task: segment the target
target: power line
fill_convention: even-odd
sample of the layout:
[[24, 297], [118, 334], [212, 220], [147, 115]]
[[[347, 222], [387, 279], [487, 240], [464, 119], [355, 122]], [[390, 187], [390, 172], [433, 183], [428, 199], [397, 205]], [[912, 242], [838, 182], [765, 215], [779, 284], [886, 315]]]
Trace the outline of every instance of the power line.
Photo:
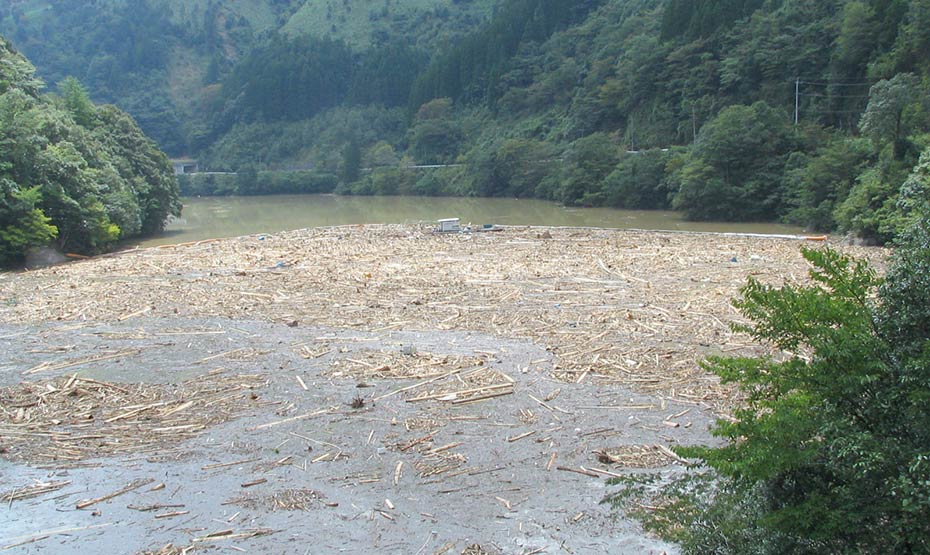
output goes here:
[[819, 82], [798, 80], [798, 84], [821, 86], [850, 87], [865, 86], [870, 86], [874, 83], [869, 82], [853, 83], [845, 83], [823, 82]]
[[810, 109], [805, 111], [805, 113], [822, 114], [859, 114], [863, 112], [860, 110], [818, 110]]
[[[826, 87], [863, 87], [867, 85], [871, 86], [870, 82], [846, 83], [825, 82], [811, 81], [805, 81], [798, 77], [795, 81], [795, 102], [794, 125], [798, 126], [800, 115], [800, 101], [801, 97], [844, 98], [864, 99], [869, 97], [869, 95], [837, 95], [818, 93], [801, 93], [801, 85], [808, 85]], [[860, 113], [860, 110], [805, 110], [805, 113], [809, 112], [816, 114], [851, 114]]]
[[869, 95], [837, 95], [831, 94], [813, 93], [809, 93], [799, 92], [800, 96], [809, 97], [835, 98], [869, 98]]

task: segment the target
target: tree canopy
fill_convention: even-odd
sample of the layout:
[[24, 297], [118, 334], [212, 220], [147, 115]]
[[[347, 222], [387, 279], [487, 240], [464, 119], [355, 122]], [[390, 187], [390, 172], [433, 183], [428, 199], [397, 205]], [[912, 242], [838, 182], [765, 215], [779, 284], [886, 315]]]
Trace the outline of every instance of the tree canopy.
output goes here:
[[61, 81], [61, 96], [43, 96], [38, 93], [42, 87], [29, 63], [0, 36], [0, 146], [0, 254], [0, 265], [19, 262], [29, 248], [54, 242], [64, 251], [85, 254], [102, 252], [121, 240], [161, 230], [169, 215], [180, 213], [177, 185], [168, 159], [139, 129], [130, 116], [112, 106], [93, 106], [80, 82], [72, 78]]
[[[928, 456], [930, 448], [930, 415], [925, 409], [930, 393], [930, 201], [924, 193], [912, 204], [911, 219], [901, 237], [884, 280], [863, 262], [844, 257], [831, 250], [804, 250], [804, 256], [811, 264], [812, 285], [775, 287], [750, 279], [735, 305], [751, 323], [735, 327], [789, 355], [785, 358], [713, 358], [705, 368], [740, 386], [746, 400], [732, 421], [719, 421], [713, 433], [728, 440], [724, 447], [679, 448], [681, 455], [698, 457], [729, 482], [705, 510], [720, 515], [723, 505], [748, 509], [722, 532], [711, 532], [715, 518], [691, 520], [682, 535], [691, 553], [729, 552], [737, 537], [755, 537], [758, 553], [926, 553], [930, 548], [930, 510]], [[913, 179], [926, 192], [927, 176], [923, 168]]]

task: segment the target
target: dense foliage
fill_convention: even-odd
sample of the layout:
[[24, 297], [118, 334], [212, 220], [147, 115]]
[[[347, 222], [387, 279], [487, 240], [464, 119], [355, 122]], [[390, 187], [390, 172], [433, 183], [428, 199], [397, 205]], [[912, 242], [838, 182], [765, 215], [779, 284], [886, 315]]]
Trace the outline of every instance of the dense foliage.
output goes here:
[[55, 242], [63, 251], [87, 254], [101, 252], [120, 240], [161, 230], [169, 215], [180, 213], [177, 186], [169, 160], [139, 129], [130, 116], [112, 106], [94, 106], [81, 84], [72, 78], [62, 80], [59, 96], [41, 96], [42, 82], [35, 78], [32, 65], [0, 37], [0, 197], [0, 266], [18, 262], [29, 248]]
[[515, 0], [503, 4], [489, 24], [459, 42], [455, 47], [434, 58], [429, 67], [416, 81], [411, 98], [412, 107], [417, 107], [435, 98], [451, 97], [457, 100], [470, 99], [486, 99], [493, 102], [501, 92], [497, 82], [508, 67], [510, 58], [515, 55], [522, 44], [544, 42], [554, 31], [563, 29], [580, 19], [600, 1], [594, 0], [579, 2], [575, 0]]
[[214, 0], [75, 3], [21, 0], [0, 15], [0, 28], [14, 28], [16, 40], [37, 56], [41, 70], [58, 82], [68, 66], [78, 67], [93, 96], [124, 106], [173, 153], [197, 156], [203, 168], [215, 171], [309, 169], [341, 177], [340, 192], [363, 194], [404, 193], [538, 197], [570, 204], [679, 209], [692, 219], [781, 220], [814, 230], [848, 232], [874, 242], [888, 242], [900, 228], [899, 190], [930, 140], [930, 7], [925, 0], [587, 0], [582, 2], [561, 0], [385, 0], [384, 5], [316, 0]]
[[61, 0], [52, 7], [35, 2], [10, 2], [8, 8], [2, 8], [0, 32], [5, 35], [40, 68], [43, 79], [54, 86], [69, 76], [75, 76], [92, 91], [94, 99], [99, 102], [113, 103], [130, 112], [148, 134], [156, 138], [163, 148], [175, 150], [182, 148], [185, 140], [181, 124], [182, 116], [172, 101], [166, 83], [172, 40], [183, 36], [183, 29], [170, 22], [165, 4], [150, 2], [103, 3], [78, 0]]
[[406, 104], [412, 82], [424, 64], [424, 55], [401, 43], [384, 45], [356, 57], [345, 43], [309, 37], [291, 38], [277, 34], [268, 44], [254, 50], [239, 63], [224, 81], [218, 101], [222, 103], [215, 118], [217, 125], [259, 121], [271, 122], [307, 120], [327, 109], [342, 105], [369, 105], [396, 107]]
[[[220, 89], [231, 73], [241, 75], [260, 68], [272, 91], [281, 86], [282, 74], [297, 70], [303, 78], [288, 83], [285, 98], [310, 92], [301, 90], [316, 71], [341, 80], [320, 85], [323, 91], [348, 89], [350, 102], [375, 103], [386, 97], [389, 105], [405, 105], [411, 84], [428, 59], [426, 53], [467, 32], [485, 19], [490, 0], [431, 0], [371, 2], [367, 0], [53, 0], [11, 0], [0, 4], [0, 30], [39, 67], [44, 80], [52, 85], [73, 74], [87, 87], [94, 101], [112, 103], [131, 113], [146, 133], [171, 155], [198, 153], [229, 128], [228, 116], [230, 95], [238, 94], [239, 81], [235, 76], [223, 95]], [[350, 60], [353, 72], [343, 67], [345, 52], [369, 52], [362, 60]], [[285, 51], [298, 59], [270, 58]], [[327, 53], [310, 52], [320, 45], [330, 49]], [[365, 87], [354, 87], [343, 79], [354, 80]], [[271, 118], [294, 115], [269, 112]], [[265, 99], [270, 108], [275, 101], [273, 97]], [[265, 90], [252, 89], [251, 94], [262, 94]], [[285, 46], [292, 38], [298, 46]], [[272, 67], [263, 66], [270, 59]]]
[[245, 196], [263, 194], [313, 194], [332, 193], [337, 185], [337, 176], [330, 174], [323, 174], [308, 170], [278, 171], [257, 171], [249, 169], [234, 173], [197, 173], [178, 176], [180, 191], [184, 196], [223, 196], [240, 195]]
[[864, 263], [827, 250], [806, 250], [803, 255], [811, 264], [812, 285], [775, 287], [750, 279], [735, 305], [751, 324], [736, 327], [789, 356], [778, 358], [713, 358], [706, 362], [706, 368], [740, 387], [746, 399], [733, 420], [719, 421], [713, 433], [727, 439], [725, 446], [679, 448], [680, 455], [699, 458], [716, 472], [717, 481], [699, 479], [665, 490], [662, 517], [649, 519], [650, 526], [681, 542], [686, 553], [757, 554], [828, 553], [930, 553], [930, 413], [925, 409], [930, 396], [930, 209], [929, 153], [909, 180], [905, 226], [884, 281]]

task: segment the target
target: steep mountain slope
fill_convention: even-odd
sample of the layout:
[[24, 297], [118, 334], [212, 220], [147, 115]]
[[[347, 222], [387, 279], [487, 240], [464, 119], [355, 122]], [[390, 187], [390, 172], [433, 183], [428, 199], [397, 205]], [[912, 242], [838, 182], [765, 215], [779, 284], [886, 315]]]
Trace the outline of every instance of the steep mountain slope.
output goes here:
[[40, 76], [53, 87], [66, 76], [74, 76], [87, 86], [94, 100], [114, 103], [133, 114], [145, 131], [157, 139], [163, 148], [177, 155], [201, 149], [212, 136], [209, 110], [219, 84], [241, 58], [278, 31], [292, 38], [307, 36], [345, 41], [359, 51], [376, 43], [399, 42], [427, 50], [445, 44], [482, 22], [490, 12], [492, 0], [457, 2], [449, 0], [388, 0], [376, 7], [362, 0], [329, 1], [265, 0], [145, 0], [129, 2], [122, 0], [15, 0], [0, 8], [0, 30], [37, 65]]
[[424, 48], [436, 48], [456, 39], [486, 20], [496, 2], [491, 0], [305, 0], [282, 27], [282, 31], [290, 35], [306, 35], [343, 41], [357, 50], [364, 50], [374, 43], [382, 42], [397, 37], [403, 37], [407, 41]]

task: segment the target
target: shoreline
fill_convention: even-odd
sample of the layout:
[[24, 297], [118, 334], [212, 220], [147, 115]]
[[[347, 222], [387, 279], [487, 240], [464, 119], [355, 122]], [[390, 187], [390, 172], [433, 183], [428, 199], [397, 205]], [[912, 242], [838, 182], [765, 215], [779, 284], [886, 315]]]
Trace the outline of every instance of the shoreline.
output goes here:
[[[837, 245], [845, 244], [838, 236], [827, 234], [797, 233], [799, 234], [717, 231], [632, 228], [621, 228], [597, 226], [514, 225], [494, 224], [496, 228], [517, 232], [522, 231], [566, 230], [571, 231], [601, 231], [606, 232], [617, 231], [641, 233], [699, 235], [807, 241]], [[435, 227], [434, 223], [427, 221], [401, 224], [346, 224], [308, 227], [274, 232], [259, 232], [233, 236], [200, 239], [178, 243], [150, 245], [145, 246], [128, 244], [123, 248], [91, 257], [76, 256], [74, 261], [90, 258], [98, 258], [118, 255], [127, 252], [154, 248], [156, 249], [195, 246], [219, 241], [232, 240], [249, 237], [253, 238], [290, 232], [301, 232], [313, 230], [335, 230], [342, 229], [375, 228], [389, 226], [401, 226], [423, 228]], [[465, 234], [478, 232], [474, 229], [468, 229], [458, 232], [442, 232], [446, 234]]]

